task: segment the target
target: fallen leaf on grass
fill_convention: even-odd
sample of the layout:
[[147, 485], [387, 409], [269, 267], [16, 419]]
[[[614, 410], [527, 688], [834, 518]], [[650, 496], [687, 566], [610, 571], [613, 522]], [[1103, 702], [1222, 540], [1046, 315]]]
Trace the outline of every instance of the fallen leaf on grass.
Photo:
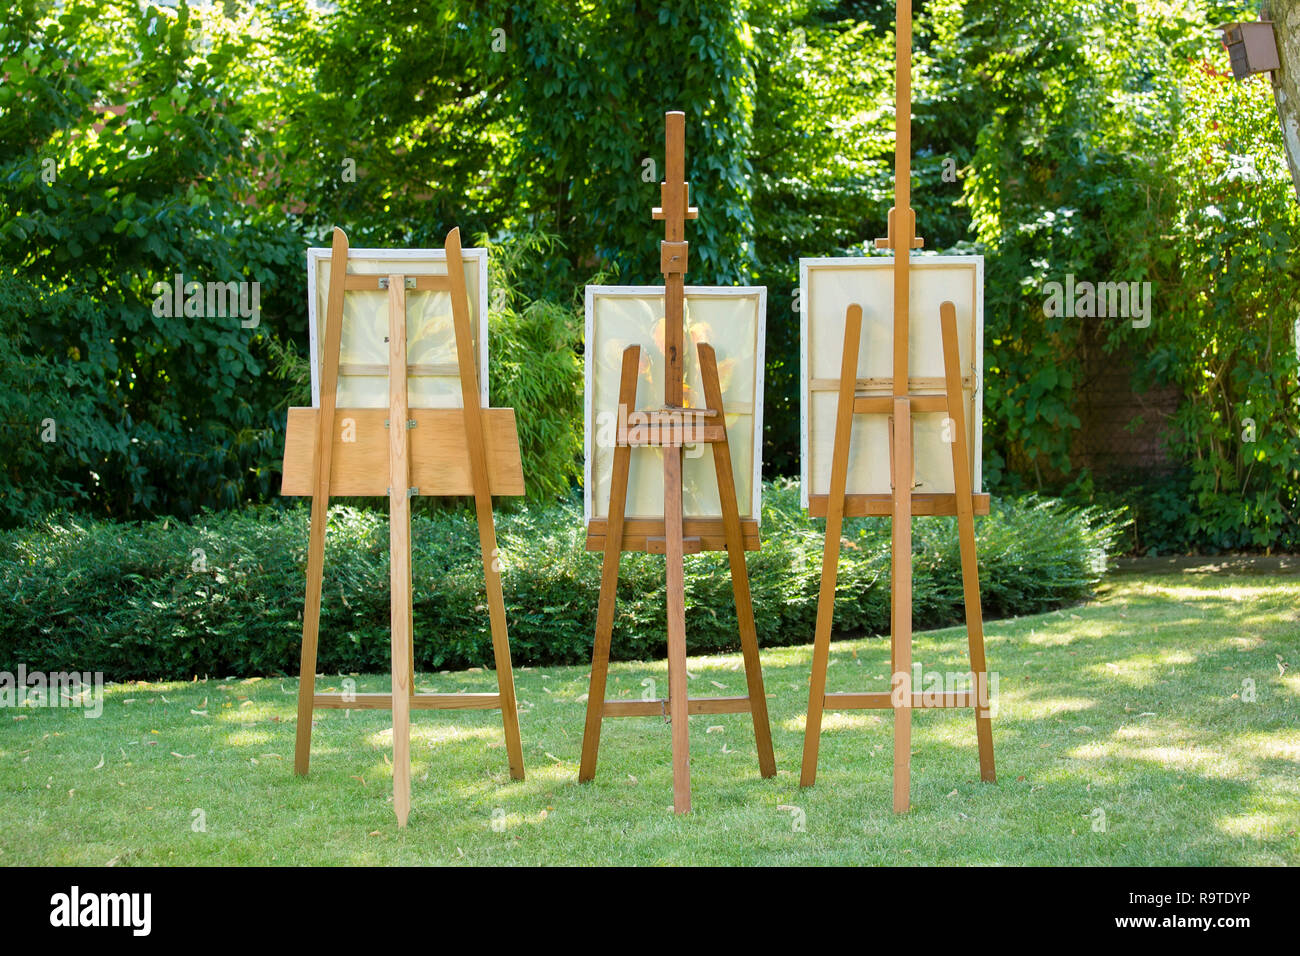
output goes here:
[[171, 754], [174, 757], [181, 759], [188, 759], [192, 758], [196, 756], [195, 754], [191, 754], [187, 755], [172, 751]]
[[101, 759], [99, 763], [92, 769], [99, 770], [105, 766], [105, 759], [103, 755], [101, 755]]

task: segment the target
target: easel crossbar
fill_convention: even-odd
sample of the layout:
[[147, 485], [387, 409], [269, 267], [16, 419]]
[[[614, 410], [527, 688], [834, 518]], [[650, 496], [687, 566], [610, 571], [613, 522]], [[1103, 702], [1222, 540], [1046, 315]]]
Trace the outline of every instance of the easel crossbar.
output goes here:
[[[603, 702], [602, 715], [608, 717], [653, 716], [669, 716], [669, 702], [667, 698], [658, 698], [649, 700], [627, 700], [607, 699]], [[687, 715], [750, 713], [754, 710], [749, 696], [729, 697], [687, 698]]]
[[[411, 709], [418, 710], [444, 710], [499, 709], [501, 705], [500, 693], [431, 693], [413, 695], [407, 698]], [[314, 708], [360, 710], [392, 710], [393, 695], [386, 693], [360, 693], [351, 695], [337, 694], [314, 694], [313, 703]]]
[[[824, 697], [824, 708], [836, 710], [867, 709], [892, 709], [895, 705], [895, 696], [891, 691], [862, 693], [846, 692], [827, 693]], [[946, 692], [913, 692], [909, 706], [913, 709], [949, 709], [975, 707], [986, 709], [980, 702], [976, 690]]]

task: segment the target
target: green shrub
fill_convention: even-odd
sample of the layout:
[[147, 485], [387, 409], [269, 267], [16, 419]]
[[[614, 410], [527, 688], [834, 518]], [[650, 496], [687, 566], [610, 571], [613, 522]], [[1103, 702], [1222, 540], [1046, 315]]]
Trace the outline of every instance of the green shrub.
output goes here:
[[[97, 669], [111, 679], [178, 679], [198, 675], [296, 674], [300, 643], [308, 511], [261, 509], [204, 515], [189, 524], [166, 519], [137, 525], [68, 520], [0, 534], [0, 668]], [[602, 556], [585, 552], [580, 506], [571, 501], [545, 507], [529, 503], [497, 517], [510, 636], [516, 664], [582, 663], [589, 660]], [[1118, 537], [1118, 516], [1033, 498], [995, 503], [992, 516], [976, 520], [985, 611], [995, 616], [1034, 613], [1089, 596]], [[492, 659], [474, 517], [469, 510], [448, 509], [413, 519], [413, 570], [417, 666], [424, 671], [489, 665]], [[389, 669], [387, 522], [383, 511], [340, 507], [333, 509], [326, 548], [320, 671], [373, 672]], [[760, 642], [768, 646], [807, 643], [813, 633], [823, 539], [821, 524], [799, 510], [797, 484], [781, 481], [765, 487], [763, 549], [747, 558]], [[888, 521], [860, 519], [846, 523], [835, 627], [842, 632], [886, 633], [889, 615]], [[655, 555], [624, 555], [612, 656], [621, 659], [652, 659], [665, 654], [663, 560]], [[952, 518], [915, 521], [915, 625], [921, 629], [962, 620], [959, 560]], [[690, 648], [700, 653], [736, 647], [736, 623], [725, 554], [708, 554], [688, 559], [686, 602]]]
[[[229, 506], [273, 493], [273, 468], [280, 443], [268, 407], [277, 395], [262, 374], [266, 339], [289, 320], [282, 279], [300, 248], [286, 216], [255, 200], [258, 141], [249, 100], [267, 69], [238, 29], [212, 8], [164, 10], [126, 0], [64, 4], [26, 2], [6, 13], [0, 31], [0, 327], [0, 449], [0, 526], [21, 524], [54, 506], [125, 518]], [[257, 318], [156, 314], [156, 283], [169, 284], [178, 273], [188, 282], [258, 282]], [[55, 422], [57, 441], [42, 441], [45, 420]]]
[[521, 287], [526, 285], [525, 274], [544, 269], [560, 245], [554, 237], [542, 232], [515, 233], [496, 243], [482, 236], [475, 243], [490, 248], [492, 300], [489, 316], [490, 394], [493, 406], [515, 408], [528, 499], [536, 501], [564, 498], [582, 478], [583, 368], [580, 355], [583, 341], [582, 285], [570, 289], [567, 303], [540, 298], [528, 301]]

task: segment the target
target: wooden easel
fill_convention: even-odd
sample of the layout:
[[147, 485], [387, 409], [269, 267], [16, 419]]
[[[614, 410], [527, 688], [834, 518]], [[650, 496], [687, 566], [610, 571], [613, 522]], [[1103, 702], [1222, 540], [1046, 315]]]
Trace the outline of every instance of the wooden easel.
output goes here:
[[[911, 61], [912, 23], [911, 0], [897, 0], [895, 202], [888, 216], [888, 238], [876, 239], [876, 247], [893, 249], [893, 362], [892, 397], [868, 397], [855, 394], [863, 309], [856, 304], [847, 309], [829, 492], [827, 496], [809, 496], [810, 514], [827, 518], [800, 786], [809, 787], [815, 782], [823, 709], [892, 708], [894, 715], [894, 811], [906, 812], [910, 799], [911, 719], [913, 709], [974, 706], [982, 780], [996, 780], [990, 717], [982, 698], [987, 682], [973, 515], [990, 511], [988, 494], [973, 495], [954, 303], [943, 302], [940, 311], [945, 378], [943, 394], [914, 395], [909, 374], [910, 249], [921, 248], [910, 203]], [[891, 692], [826, 694], [826, 679], [843, 517], [864, 515], [892, 515], [891, 566]], [[974, 685], [971, 692], [950, 692], [935, 696], [914, 693], [912, 686], [912, 515], [957, 515], [970, 664]], [[891, 414], [891, 495], [845, 495], [853, 414]], [[944, 412], [953, 436], [954, 494], [913, 495], [912, 412]]]
[[[405, 826], [410, 812], [410, 709], [501, 709], [511, 778], [522, 780], [524, 769], [492, 510], [492, 495], [522, 495], [524, 488], [514, 409], [482, 408], [458, 228], [450, 231], [445, 244], [447, 275], [363, 275], [347, 272], [349, 248], [345, 234], [338, 228], [333, 231], [330, 284], [325, 318], [320, 407], [289, 409], [282, 494], [312, 496], [294, 771], [307, 774], [314, 708], [393, 710], [394, 809], [400, 826]], [[412, 630], [410, 499], [413, 495], [473, 496], [475, 500], [499, 693], [453, 694], [415, 694]], [[390, 511], [392, 693], [346, 695], [314, 693], [328, 503], [331, 494], [342, 496], [388, 495]], [[463, 408], [459, 409], [409, 409], [407, 401], [407, 336], [406, 291], [444, 291], [450, 293]], [[384, 291], [388, 292], [389, 408], [336, 409], [345, 291]], [[348, 440], [335, 428], [336, 416], [354, 422], [354, 440]]]
[[[684, 112], [666, 113], [666, 181], [661, 184], [661, 206], [653, 209], [653, 218], [665, 221], [665, 239], [661, 244], [661, 268], [665, 282], [665, 387], [663, 408], [634, 413], [641, 347], [632, 345], [623, 352], [608, 518], [589, 521], [586, 549], [604, 551], [604, 556], [579, 778], [583, 783], [594, 779], [602, 717], [667, 715], [671, 723], [674, 811], [680, 814], [691, 810], [688, 717], [695, 714], [752, 713], [761, 776], [772, 777], [776, 771], [744, 551], [759, 549], [757, 520], [740, 520], [715, 353], [710, 344], [697, 344], [706, 408], [694, 409], [683, 406], [684, 277], [688, 263], [688, 244], [684, 239], [684, 220], [697, 218], [698, 210], [689, 206], [689, 187], [685, 180]], [[646, 701], [604, 700], [620, 561], [623, 550], [666, 555], [668, 698]], [[747, 697], [689, 698], [687, 685], [684, 592], [684, 553], [727, 550], [747, 681]], [[664, 460], [664, 520], [624, 520], [631, 448], [661, 446]], [[723, 518], [683, 519], [682, 498], [683, 445], [701, 442], [711, 444]]]

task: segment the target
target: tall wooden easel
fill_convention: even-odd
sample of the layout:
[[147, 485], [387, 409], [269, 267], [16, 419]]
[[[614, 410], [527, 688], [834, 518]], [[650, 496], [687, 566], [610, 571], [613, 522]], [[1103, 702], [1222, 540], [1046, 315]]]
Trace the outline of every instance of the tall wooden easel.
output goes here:
[[[674, 811], [683, 814], [690, 811], [689, 715], [751, 712], [762, 777], [772, 777], [776, 771], [744, 551], [759, 549], [757, 520], [740, 520], [715, 352], [710, 344], [697, 344], [706, 409], [686, 408], [683, 403], [684, 276], [687, 270], [689, 243], [684, 240], [684, 221], [697, 218], [699, 210], [689, 205], [689, 187], [685, 180], [684, 112], [666, 113], [666, 181], [661, 184], [661, 206], [653, 209], [653, 218], [665, 221], [665, 239], [660, 245], [665, 294], [665, 371], [664, 404], [660, 409], [634, 413], [641, 347], [629, 346], [623, 353], [608, 518], [589, 521], [587, 549], [603, 551], [604, 556], [579, 778], [583, 783], [594, 779], [602, 717], [667, 715], [671, 723]], [[604, 700], [620, 561], [622, 551], [661, 553], [666, 555], [668, 698], [648, 701]], [[684, 554], [725, 549], [728, 553], [748, 690], [743, 697], [689, 698], [687, 688], [684, 589]], [[683, 520], [682, 501], [683, 445], [701, 442], [711, 444], [723, 518]], [[632, 447], [662, 447], [664, 466], [664, 520], [624, 518]]]
[[[894, 811], [906, 812], [910, 801], [911, 721], [913, 709], [974, 706], [982, 780], [995, 781], [991, 724], [987, 706], [987, 680], [973, 515], [989, 513], [989, 496], [973, 494], [954, 304], [945, 301], [939, 309], [946, 385], [943, 394], [913, 395], [909, 372], [910, 250], [921, 247], [910, 202], [911, 65], [912, 23], [911, 0], [896, 0], [896, 130], [894, 207], [888, 213], [888, 238], [876, 239], [876, 247], [893, 249], [893, 359], [892, 398], [856, 395], [863, 309], [856, 304], [847, 309], [829, 492], [827, 496], [810, 496], [810, 515], [827, 519], [800, 786], [810, 786], [815, 782], [823, 709], [889, 708], [894, 714]], [[891, 692], [826, 694], [826, 679], [843, 517], [864, 515], [892, 515], [891, 566]], [[953, 515], [957, 517], [970, 664], [974, 686], [971, 692], [947, 692], [936, 697], [912, 692], [912, 515]], [[854, 414], [890, 414], [891, 495], [846, 495], [849, 447]], [[954, 494], [913, 495], [912, 413], [944, 412], [952, 435]]]
[[[307, 774], [314, 708], [393, 710], [394, 809], [400, 826], [405, 826], [410, 812], [410, 709], [501, 709], [511, 778], [522, 780], [524, 769], [492, 509], [492, 495], [522, 495], [524, 488], [514, 409], [482, 408], [458, 228], [450, 231], [445, 244], [447, 275], [364, 275], [348, 272], [349, 245], [343, 231], [333, 231], [319, 407], [289, 409], [282, 494], [312, 496], [294, 771]], [[415, 694], [412, 625], [410, 498], [415, 495], [473, 496], [475, 500], [498, 685], [498, 693], [456, 694]], [[330, 494], [341, 496], [388, 495], [390, 511], [390, 557], [392, 693], [346, 695], [314, 693], [327, 515]], [[450, 295], [463, 408], [459, 409], [409, 409], [407, 397], [408, 358], [406, 292], [444, 291]], [[389, 408], [336, 409], [345, 291], [382, 291], [388, 293]], [[348, 438], [335, 427], [338, 418], [355, 424]]]

